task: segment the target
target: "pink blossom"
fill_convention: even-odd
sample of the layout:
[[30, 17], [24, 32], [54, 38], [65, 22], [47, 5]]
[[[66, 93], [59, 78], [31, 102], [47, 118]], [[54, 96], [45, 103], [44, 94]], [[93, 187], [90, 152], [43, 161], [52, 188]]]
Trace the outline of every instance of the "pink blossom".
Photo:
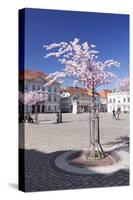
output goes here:
[[116, 91], [129, 91], [130, 81], [129, 75], [128, 77], [126, 77], [118, 81], [116, 85]]
[[75, 38], [74, 41], [68, 42], [70, 43], [62, 42], [58, 44], [54, 43], [49, 45], [44, 46], [47, 50], [51, 50], [56, 48], [56, 51], [49, 52], [49, 53], [45, 55], [45, 59], [51, 56], [53, 56], [57, 57], [59, 62], [64, 65], [64, 68], [60, 71], [50, 74], [48, 78], [50, 82], [57, 80], [62, 80], [66, 77], [70, 77], [71, 78], [77, 82], [82, 84], [85, 87], [90, 89], [95, 88], [101, 85], [110, 83], [113, 79], [117, 77], [114, 73], [110, 72], [109, 69], [111, 67], [119, 67], [120, 63], [111, 59], [107, 60], [104, 62], [98, 60], [98, 56], [99, 52], [93, 49], [97, 46], [93, 45], [89, 45], [88, 41], [81, 44], [79, 43], [79, 39]]
[[48, 96], [47, 93], [41, 90], [37, 90], [39, 91], [25, 91], [24, 93], [20, 92], [19, 94], [19, 98], [20, 102], [24, 104], [25, 105], [36, 105], [37, 103], [41, 103], [45, 101], [46, 100]]

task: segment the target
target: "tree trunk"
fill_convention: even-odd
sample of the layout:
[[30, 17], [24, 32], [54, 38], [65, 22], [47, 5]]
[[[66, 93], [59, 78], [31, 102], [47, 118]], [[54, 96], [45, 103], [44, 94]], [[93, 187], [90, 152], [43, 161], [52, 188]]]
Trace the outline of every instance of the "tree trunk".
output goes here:
[[38, 124], [38, 115], [37, 108], [37, 104], [35, 104], [35, 124]]
[[90, 142], [89, 146], [90, 152], [92, 157], [95, 158], [96, 156], [100, 159], [102, 157], [104, 157], [104, 152], [100, 143], [100, 137], [99, 120], [99, 115], [100, 114], [96, 113], [96, 108], [95, 95], [95, 91], [93, 86], [92, 92], [92, 96], [91, 109], [89, 117], [90, 135], [89, 133], [90, 137]]
[[94, 97], [95, 99], [94, 94], [94, 87], [92, 90], [92, 98], [91, 96], [92, 100], [91, 104], [92, 102], [91, 113], [92, 111], [91, 116], [91, 125], [92, 129], [91, 127], [90, 138], [90, 149], [92, 156], [95, 156], [95, 101]]

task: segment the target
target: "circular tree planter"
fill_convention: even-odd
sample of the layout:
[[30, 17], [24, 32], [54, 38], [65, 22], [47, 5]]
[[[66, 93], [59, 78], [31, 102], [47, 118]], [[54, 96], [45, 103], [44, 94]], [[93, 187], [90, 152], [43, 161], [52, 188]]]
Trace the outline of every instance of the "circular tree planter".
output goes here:
[[74, 154], [76, 155], [71, 155], [71, 156], [67, 158], [67, 162], [72, 165], [80, 167], [92, 167], [107, 166], [115, 164], [115, 163], [120, 161], [120, 157], [117, 154], [113, 153], [106, 153], [104, 157], [102, 158], [101, 156], [99, 159], [98, 154], [98, 153], [97, 151], [95, 157], [93, 157], [92, 158], [91, 153], [87, 152], [88, 153], [84, 152], [79, 152], [78, 155]]
[[109, 150], [105, 152], [105, 157], [101, 159], [91, 159], [88, 155], [88, 159], [86, 156], [86, 154], [85, 152], [77, 151], [68, 151], [64, 153], [62, 153], [55, 158], [54, 163], [56, 167], [57, 168], [67, 173], [78, 174], [86, 175], [93, 174], [110, 174], [122, 169], [123, 170], [129, 170], [129, 162], [128, 157], [129, 159], [129, 153], [124, 151], [121, 151], [110, 153], [111, 151], [109, 151]]

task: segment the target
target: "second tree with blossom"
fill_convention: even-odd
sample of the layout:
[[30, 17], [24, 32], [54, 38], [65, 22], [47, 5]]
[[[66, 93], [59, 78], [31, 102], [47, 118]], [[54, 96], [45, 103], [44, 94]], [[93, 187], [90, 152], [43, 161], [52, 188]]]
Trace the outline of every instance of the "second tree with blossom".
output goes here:
[[37, 107], [40, 103], [44, 103], [48, 96], [47, 93], [41, 90], [37, 90], [32, 91], [24, 91], [24, 93], [20, 92], [19, 95], [19, 100], [21, 104], [25, 106], [31, 105], [33, 106], [34, 104], [35, 108], [35, 122], [37, 125], [38, 121], [38, 116]]

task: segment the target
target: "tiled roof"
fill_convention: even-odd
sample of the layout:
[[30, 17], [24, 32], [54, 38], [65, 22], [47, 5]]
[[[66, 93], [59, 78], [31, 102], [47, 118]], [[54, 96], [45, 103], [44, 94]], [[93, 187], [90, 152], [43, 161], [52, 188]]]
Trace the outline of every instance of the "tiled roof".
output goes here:
[[41, 79], [46, 80], [47, 75], [45, 73], [36, 71], [28, 70], [23, 70], [25, 71], [21, 71], [19, 74], [19, 76], [20, 80], [27, 79], [27, 80], [31, 80], [40, 77], [38, 78], [43, 78]]
[[69, 87], [61, 89], [61, 93], [65, 92], [69, 92], [71, 96], [72, 95], [79, 94], [80, 95], [84, 95], [82, 96], [88, 95], [88, 89], [84, 88], [74, 87]]
[[99, 91], [99, 94], [101, 98], [106, 99], [107, 99], [107, 95], [108, 93], [112, 93], [112, 90], [107, 89]]

